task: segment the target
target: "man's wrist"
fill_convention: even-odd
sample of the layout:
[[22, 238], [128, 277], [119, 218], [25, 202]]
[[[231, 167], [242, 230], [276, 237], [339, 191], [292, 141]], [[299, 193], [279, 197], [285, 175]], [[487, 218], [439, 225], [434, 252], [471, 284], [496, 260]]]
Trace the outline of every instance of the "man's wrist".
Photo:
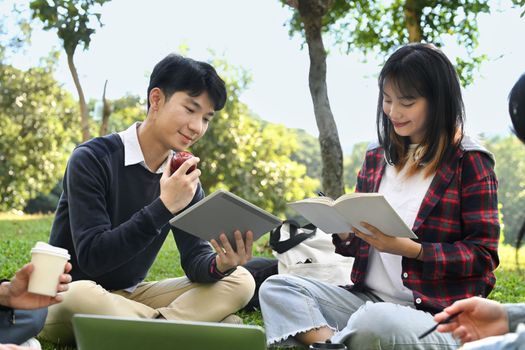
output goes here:
[[237, 267], [234, 267], [225, 271], [224, 272], [219, 269], [217, 262], [217, 257], [212, 261], [211, 266], [211, 275], [213, 275], [219, 278], [221, 278], [225, 277], [229, 275], [235, 271]]

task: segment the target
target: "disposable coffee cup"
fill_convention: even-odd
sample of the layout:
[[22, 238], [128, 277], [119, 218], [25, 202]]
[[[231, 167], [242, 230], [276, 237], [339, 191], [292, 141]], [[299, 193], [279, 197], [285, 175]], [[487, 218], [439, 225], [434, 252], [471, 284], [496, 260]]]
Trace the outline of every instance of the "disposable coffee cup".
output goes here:
[[54, 297], [57, 293], [57, 287], [59, 283], [59, 276], [64, 273], [65, 265], [70, 258], [67, 249], [56, 247], [43, 242], [37, 242], [31, 251], [32, 258], [31, 261], [34, 265], [34, 269], [30, 276], [28, 291], [35, 294], [44, 295]]
[[309, 349], [312, 350], [324, 350], [328, 349], [339, 350], [347, 350], [347, 348], [344, 344], [336, 343], [314, 343], [309, 346]]

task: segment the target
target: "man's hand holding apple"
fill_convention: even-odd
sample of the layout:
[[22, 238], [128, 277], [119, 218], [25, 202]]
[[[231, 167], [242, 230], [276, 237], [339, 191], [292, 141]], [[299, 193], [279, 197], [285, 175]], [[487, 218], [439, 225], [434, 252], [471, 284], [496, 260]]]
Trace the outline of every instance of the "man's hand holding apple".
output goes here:
[[[170, 162], [169, 162], [172, 174], [177, 171], [178, 168], [185, 162], [189, 159], [194, 158], [194, 156], [192, 153], [185, 151], [179, 151], [172, 157]], [[192, 172], [192, 171], [196, 169], [196, 165], [192, 165], [186, 172], [186, 174], [188, 174]]]
[[[160, 198], [168, 210], [173, 214], [183, 209], [190, 203], [194, 196], [199, 182], [199, 177], [201, 173], [196, 167], [200, 159], [192, 155], [188, 152], [178, 152], [169, 161], [167, 166], [165, 166], [163, 174], [160, 180]], [[171, 165], [173, 161], [173, 167]], [[180, 153], [182, 154], [177, 156]]]

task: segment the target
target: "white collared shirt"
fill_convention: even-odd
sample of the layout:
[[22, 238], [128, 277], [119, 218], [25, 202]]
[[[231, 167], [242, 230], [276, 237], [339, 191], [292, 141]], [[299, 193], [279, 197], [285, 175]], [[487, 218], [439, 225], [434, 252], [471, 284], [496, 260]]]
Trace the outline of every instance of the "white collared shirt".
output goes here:
[[139, 143], [137, 131], [140, 124], [140, 122], [136, 122], [127, 129], [118, 133], [124, 145], [124, 166], [139, 164], [141, 165], [149, 171], [153, 173], [159, 174], [163, 173], [163, 172], [168, 160], [168, 157], [156, 171], [152, 171], [145, 162], [144, 156]]

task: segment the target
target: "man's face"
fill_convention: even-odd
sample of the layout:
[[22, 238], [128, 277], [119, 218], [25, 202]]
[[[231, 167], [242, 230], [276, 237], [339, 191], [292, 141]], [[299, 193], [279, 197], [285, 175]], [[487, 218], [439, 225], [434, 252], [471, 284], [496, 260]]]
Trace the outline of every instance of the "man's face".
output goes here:
[[160, 141], [164, 143], [167, 149], [173, 149], [177, 151], [185, 150], [200, 139], [205, 133], [214, 114], [214, 106], [206, 91], [198, 96], [194, 97], [185, 92], [180, 91], [175, 93], [166, 101], [165, 96], [159, 89], [160, 97], [157, 104], [149, 108], [154, 108], [153, 114], [156, 125], [157, 134]]

